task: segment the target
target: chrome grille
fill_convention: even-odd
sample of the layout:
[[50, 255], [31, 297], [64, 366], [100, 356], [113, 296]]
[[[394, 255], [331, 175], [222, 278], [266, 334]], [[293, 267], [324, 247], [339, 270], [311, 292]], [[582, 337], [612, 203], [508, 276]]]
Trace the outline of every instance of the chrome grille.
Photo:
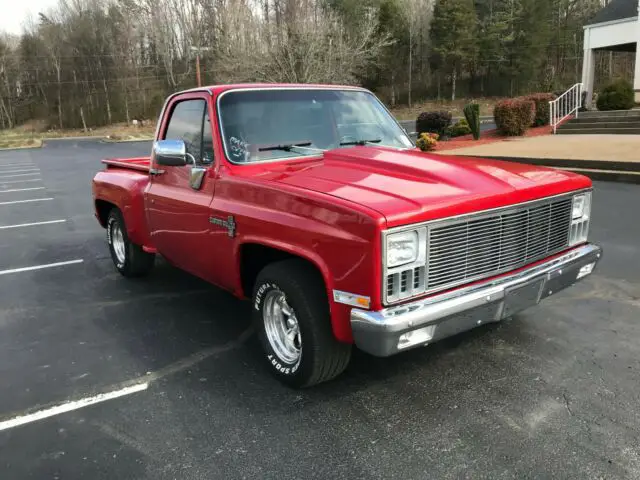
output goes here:
[[545, 202], [499, 212], [472, 216], [459, 220], [447, 221], [428, 227], [428, 253], [426, 290], [442, 289], [515, 269], [564, 249], [568, 246], [572, 204], [571, 197]]

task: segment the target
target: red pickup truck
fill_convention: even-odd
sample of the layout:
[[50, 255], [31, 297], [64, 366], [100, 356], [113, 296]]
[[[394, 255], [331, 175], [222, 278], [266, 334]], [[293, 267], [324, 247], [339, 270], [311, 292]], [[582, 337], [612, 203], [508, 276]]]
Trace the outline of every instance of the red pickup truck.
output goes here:
[[93, 189], [96, 217], [105, 229], [112, 258], [118, 271], [128, 278], [148, 274], [158, 253], [172, 264], [252, 302], [253, 320], [270, 370], [284, 382], [301, 388], [337, 377], [348, 365], [353, 345], [376, 356], [388, 356], [511, 316], [591, 274], [602, 253], [600, 247], [587, 242], [592, 191], [589, 178], [564, 171], [499, 161], [432, 155], [418, 150], [375, 95], [360, 87], [249, 84], [207, 87], [177, 93], [168, 98], [161, 113], [150, 158], [104, 160], [107, 168], [94, 176]]

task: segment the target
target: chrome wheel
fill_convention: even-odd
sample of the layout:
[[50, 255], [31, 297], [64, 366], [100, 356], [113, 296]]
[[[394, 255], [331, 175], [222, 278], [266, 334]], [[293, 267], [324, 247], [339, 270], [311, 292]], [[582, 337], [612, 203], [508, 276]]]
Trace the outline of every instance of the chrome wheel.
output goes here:
[[267, 293], [264, 301], [262, 314], [263, 318], [266, 336], [273, 350], [282, 361], [292, 364], [299, 362], [301, 354], [301, 335], [298, 321], [294, 311], [287, 302], [285, 294], [279, 290], [272, 290]]
[[112, 224], [111, 237], [111, 243], [117, 259], [119, 263], [124, 264], [126, 260], [126, 246], [121, 226], [117, 221]]

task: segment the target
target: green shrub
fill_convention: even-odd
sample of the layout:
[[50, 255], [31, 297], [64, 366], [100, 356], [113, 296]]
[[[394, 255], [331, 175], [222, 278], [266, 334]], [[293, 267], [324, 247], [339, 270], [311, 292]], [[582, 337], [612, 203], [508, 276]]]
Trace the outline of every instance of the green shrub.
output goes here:
[[416, 131], [419, 135], [426, 132], [435, 133], [439, 135], [443, 135], [448, 127], [451, 125], [452, 119], [451, 113], [446, 111], [432, 111], [430, 112], [424, 112], [419, 115], [416, 121]]
[[445, 132], [446, 136], [453, 138], [470, 134], [472, 132], [466, 120], [464, 119], [459, 119], [455, 124], [448, 127]]
[[535, 114], [535, 107], [533, 102], [522, 98], [517, 98], [500, 101], [496, 104], [494, 110], [494, 119], [499, 132], [504, 135], [511, 136], [516, 136], [523, 135], [533, 122]]
[[526, 100], [531, 101], [535, 104], [535, 115], [532, 127], [533, 126], [541, 126], [550, 124], [550, 109], [549, 102], [557, 97], [551, 93], [536, 93], [522, 97]]
[[480, 138], [480, 105], [476, 103], [472, 103], [465, 106], [463, 110], [466, 120], [474, 139], [477, 140]]
[[630, 110], [634, 105], [634, 91], [632, 85], [628, 82], [624, 80], [618, 80], [606, 86], [598, 95], [596, 103], [598, 110], [604, 111], [611, 110]]
[[416, 140], [416, 145], [420, 150], [425, 151], [432, 151], [436, 149], [438, 138], [439, 140], [439, 135], [435, 133], [429, 133], [425, 132], [421, 133], [417, 141]]

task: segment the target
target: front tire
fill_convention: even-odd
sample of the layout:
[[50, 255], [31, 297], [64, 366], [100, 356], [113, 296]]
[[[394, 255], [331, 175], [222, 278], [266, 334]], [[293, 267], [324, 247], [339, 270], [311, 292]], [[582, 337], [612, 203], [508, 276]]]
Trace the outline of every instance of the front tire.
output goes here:
[[258, 275], [253, 294], [253, 322], [261, 342], [269, 369], [283, 383], [296, 387], [308, 387], [334, 378], [344, 371], [349, 363], [352, 346], [338, 341], [334, 338], [331, 326], [328, 300], [324, 283], [316, 270], [305, 262], [297, 260], [287, 260], [268, 265]]
[[154, 266], [155, 255], [143, 251], [141, 247], [131, 242], [128, 237], [126, 225], [122, 214], [119, 209], [113, 208], [109, 214], [107, 222], [107, 239], [112, 259], [117, 270], [125, 277], [139, 277], [147, 275]]

